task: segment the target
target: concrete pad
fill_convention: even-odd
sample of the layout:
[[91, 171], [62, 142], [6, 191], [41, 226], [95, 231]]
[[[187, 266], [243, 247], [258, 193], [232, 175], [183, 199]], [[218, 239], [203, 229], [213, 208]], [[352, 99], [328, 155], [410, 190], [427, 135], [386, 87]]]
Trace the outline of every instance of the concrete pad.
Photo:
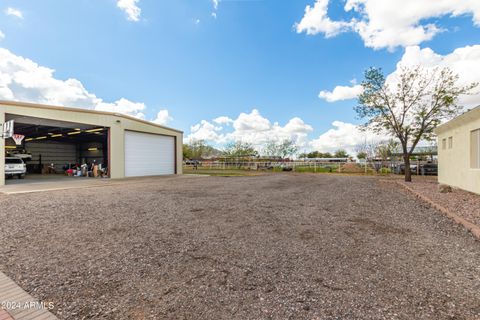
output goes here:
[[36, 181], [29, 183], [24, 183], [8, 184], [4, 186], [0, 187], [0, 193], [7, 194], [13, 194], [26, 193], [47, 191], [62, 190], [77, 188], [82, 188], [86, 187], [99, 186], [109, 185], [112, 180], [108, 179], [97, 179], [93, 178], [87, 179], [77, 179], [70, 177], [68, 177], [72, 179], [47, 180], [43, 181]]
[[10, 195], [28, 193], [42, 192], [75, 189], [97, 187], [138, 183], [153, 182], [162, 179], [172, 179], [195, 178], [205, 177], [205, 175], [171, 175], [157, 176], [141, 177], [117, 179], [99, 178], [72, 177], [53, 175], [51, 177], [44, 179], [31, 179], [19, 180], [23, 182], [9, 184], [0, 187], [0, 193], [3, 194]]
[[0, 285], [11, 287], [13, 289], [6, 291], [0, 291], [0, 301], [1, 305], [0, 312], [0, 319], [10, 320], [11, 319], [38, 319], [53, 320], [58, 318], [48, 311], [47, 304], [43, 305], [39, 303], [39, 301], [31, 296], [25, 291], [17, 285], [11, 279], [1, 272], [0, 273]]

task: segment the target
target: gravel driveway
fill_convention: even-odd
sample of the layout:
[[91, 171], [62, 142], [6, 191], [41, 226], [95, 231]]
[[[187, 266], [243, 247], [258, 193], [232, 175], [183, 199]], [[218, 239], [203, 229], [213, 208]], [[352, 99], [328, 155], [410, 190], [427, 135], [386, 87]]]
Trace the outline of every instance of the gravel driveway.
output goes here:
[[35, 297], [56, 303], [54, 313], [65, 319], [337, 319], [480, 319], [480, 243], [462, 228], [396, 187], [380, 183], [374, 178], [347, 176], [299, 174], [291, 173], [248, 177], [196, 177], [160, 178], [114, 186], [0, 197], [0, 269]]

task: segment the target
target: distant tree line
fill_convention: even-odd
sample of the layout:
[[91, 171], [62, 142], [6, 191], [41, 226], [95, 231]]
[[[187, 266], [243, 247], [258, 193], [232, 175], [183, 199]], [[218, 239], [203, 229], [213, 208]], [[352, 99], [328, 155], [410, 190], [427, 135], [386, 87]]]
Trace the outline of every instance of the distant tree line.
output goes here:
[[223, 153], [221, 151], [209, 145], [203, 140], [194, 140], [189, 143], [183, 145], [183, 158], [185, 159], [198, 160], [211, 157], [219, 156]]
[[298, 147], [294, 140], [285, 139], [280, 141], [271, 140], [264, 143], [261, 148], [257, 148], [251, 143], [239, 141], [235, 141], [228, 144], [221, 150], [208, 145], [204, 140], [193, 140], [188, 143], [183, 145], [183, 159], [198, 160], [215, 157], [237, 158], [256, 157], [261, 157], [282, 158], [282, 159], [295, 156], [298, 152]]
[[333, 154], [328, 152], [324, 153], [317, 151], [315, 151], [307, 153], [303, 153], [298, 156], [301, 158], [307, 158], [311, 159], [316, 158], [349, 158], [350, 156], [347, 152], [347, 151], [343, 149], [340, 149], [333, 153]]
[[[216, 148], [207, 144], [204, 140], [193, 140], [183, 146], [183, 159], [198, 160], [218, 157], [233, 158], [251, 158], [260, 157], [284, 159], [298, 155], [298, 157], [302, 159], [306, 158], [310, 159], [319, 158], [348, 158], [353, 157], [346, 150], [340, 149], [332, 153], [328, 152], [314, 151], [298, 154], [298, 148], [294, 140], [268, 141], [260, 148], [256, 147], [250, 143], [240, 141], [236, 141], [229, 143], [222, 149]], [[379, 159], [386, 160], [399, 150], [400, 146], [396, 140], [392, 139], [384, 141], [365, 141], [355, 147], [356, 158], [370, 161], [374, 159]]]

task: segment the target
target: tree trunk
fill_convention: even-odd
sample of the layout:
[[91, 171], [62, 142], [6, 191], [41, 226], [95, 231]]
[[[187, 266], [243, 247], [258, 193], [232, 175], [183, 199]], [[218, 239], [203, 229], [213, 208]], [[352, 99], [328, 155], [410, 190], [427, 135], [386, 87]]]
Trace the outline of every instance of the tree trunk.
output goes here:
[[404, 154], [404, 158], [405, 172], [405, 182], [411, 182], [412, 180], [410, 166], [410, 156], [407, 152], [407, 154]]

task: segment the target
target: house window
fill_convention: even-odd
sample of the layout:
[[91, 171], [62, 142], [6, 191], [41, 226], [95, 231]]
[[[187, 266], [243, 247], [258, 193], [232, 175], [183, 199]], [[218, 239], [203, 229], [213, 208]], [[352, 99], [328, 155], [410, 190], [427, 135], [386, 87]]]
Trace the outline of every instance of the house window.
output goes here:
[[453, 147], [453, 137], [449, 137], [448, 140], [448, 149], [452, 149]]
[[471, 131], [470, 143], [471, 163], [471, 168], [474, 168], [479, 169], [480, 167], [480, 129], [476, 129], [478, 130]]
[[447, 141], [446, 139], [442, 139], [442, 149], [445, 150], [446, 149]]

